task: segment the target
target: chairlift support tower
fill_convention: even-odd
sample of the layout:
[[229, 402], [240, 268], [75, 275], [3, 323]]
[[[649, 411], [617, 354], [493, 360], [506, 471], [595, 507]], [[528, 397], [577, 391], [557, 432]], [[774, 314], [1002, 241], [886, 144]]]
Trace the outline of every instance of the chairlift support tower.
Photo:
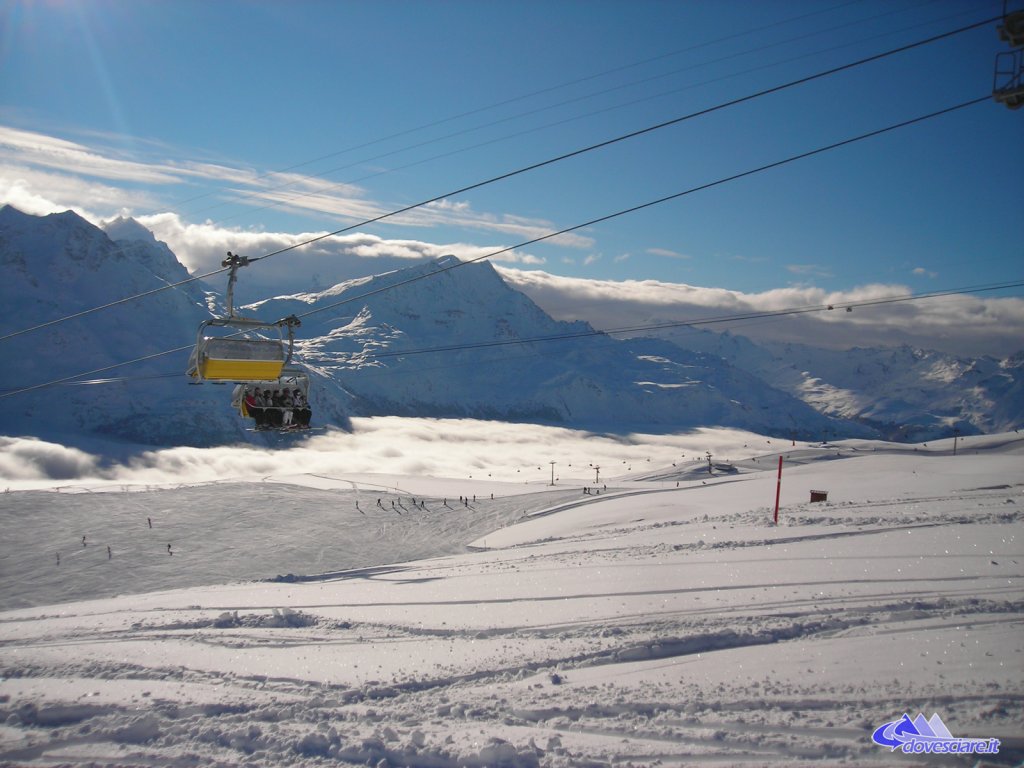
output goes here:
[[1024, 105], [1024, 2], [1014, 0], [1012, 9], [1010, 0], [1004, 0], [1003, 9], [1003, 19], [998, 29], [999, 38], [1007, 43], [1012, 50], [997, 53], [993, 81], [993, 98], [1011, 109], [1017, 109]]
[[1003, 20], [998, 29], [999, 37], [1012, 48], [1019, 48], [1024, 47], [1024, 7], [1019, 2], [1015, 3], [1018, 7], [1010, 9], [1010, 0], [1004, 0], [1003, 15]]

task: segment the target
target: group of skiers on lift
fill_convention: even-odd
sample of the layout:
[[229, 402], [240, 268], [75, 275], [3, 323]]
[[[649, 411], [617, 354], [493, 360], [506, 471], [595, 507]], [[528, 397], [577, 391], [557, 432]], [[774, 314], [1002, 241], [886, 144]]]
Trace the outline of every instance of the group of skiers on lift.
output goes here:
[[247, 387], [244, 398], [247, 414], [255, 419], [257, 430], [274, 429], [309, 429], [312, 410], [299, 387], [292, 390], [286, 388], [273, 390], [256, 388], [250, 391]]

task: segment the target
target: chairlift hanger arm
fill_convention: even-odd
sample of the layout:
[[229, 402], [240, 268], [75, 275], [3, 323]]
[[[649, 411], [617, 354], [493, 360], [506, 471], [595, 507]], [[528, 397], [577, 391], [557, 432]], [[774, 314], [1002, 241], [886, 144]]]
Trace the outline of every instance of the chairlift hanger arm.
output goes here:
[[237, 271], [237, 267], [248, 266], [251, 260], [247, 257], [235, 254], [234, 255], [228, 250], [226, 258], [222, 260], [222, 267], [227, 267]]
[[234, 286], [237, 279], [237, 270], [241, 267], [248, 266], [250, 261], [247, 257], [233, 254], [229, 250], [225, 259], [221, 261], [222, 267], [229, 268], [229, 275], [227, 291], [227, 300], [228, 318], [234, 318]]
[[[227, 298], [228, 316], [210, 318], [201, 323], [197, 332], [196, 344], [186, 374], [199, 381], [209, 380], [215, 383], [275, 380], [280, 376], [283, 368], [291, 363], [294, 346], [294, 329], [302, 324], [295, 314], [276, 321], [267, 321], [235, 315], [233, 290], [238, 268], [250, 264], [248, 258], [228, 252], [227, 257], [221, 264], [230, 270]], [[205, 332], [210, 328], [235, 330], [224, 335], [206, 337]], [[277, 340], [253, 337], [257, 331], [273, 331]], [[286, 328], [288, 337], [286, 346], [283, 341]]]

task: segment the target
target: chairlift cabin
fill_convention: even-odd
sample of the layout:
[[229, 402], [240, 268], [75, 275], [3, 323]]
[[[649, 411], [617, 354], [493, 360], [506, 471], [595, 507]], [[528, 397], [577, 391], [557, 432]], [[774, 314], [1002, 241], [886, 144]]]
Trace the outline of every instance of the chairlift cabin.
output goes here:
[[[221, 265], [230, 268], [227, 298], [228, 316], [211, 318], [200, 324], [195, 345], [190, 358], [187, 373], [196, 383], [209, 382], [220, 383], [269, 382], [280, 378], [285, 367], [290, 364], [294, 343], [294, 328], [301, 324], [294, 315], [271, 323], [234, 314], [233, 291], [237, 269], [248, 265], [249, 259], [229, 253]], [[213, 329], [222, 329], [221, 335], [210, 334]], [[287, 342], [284, 336], [287, 328]]]
[[[202, 323], [197, 334], [197, 341], [190, 360], [188, 373], [197, 381], [226, 382], [269, 381], [279, 377], [286, 364], [290, 362], [293, 341], [292, 326], [288, 325], [289, 337], [286, 344], [281, 325], [236, 317], [226, 318], [215, 318]], [[208, 335], [208, 331], [214, 328], [225, 328], [234, 331], [228, 335], [222, 336]], [[267, 331], [272, 335], [269, 339], [266, 335]]]

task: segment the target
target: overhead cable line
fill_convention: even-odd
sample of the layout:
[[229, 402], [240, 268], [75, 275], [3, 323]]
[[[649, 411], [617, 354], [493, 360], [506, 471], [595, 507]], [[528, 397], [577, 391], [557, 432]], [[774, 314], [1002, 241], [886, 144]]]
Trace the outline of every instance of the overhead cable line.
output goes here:
[[113, 301], [59, 317], [30, 328], [24, 328], [19, 331], [14, 331], [4, 336], [0, 336], [0, 342], [10, 339], [57, 325], [96, 312], [150, 296], [202, 280], [227, 271], [227, 266], [202, 274], [195, 274], [189, 278], [173, 283], [169, 283], [164, 286]]
[[130, 376], [110, 377], [94, 379], [78, 379], [71, 381], [64, 382], [63, 386], [82, 386], [97, 385], [138, 381], [177, 378], [181, 376], [181, 372], [170, 372], [172, 373], [145, 375], [143, 376]]
[[[999, 20], [1002, 16], [991, 18], [810, 75], [637, 130], [459, 188], [291, 245], [263, 255], [249, 258], [250, 263], [282, 254], [428, 205], [452, 196], [477, 189], [613, 145], [740, 104], [845, 71], [972, 30]], [[0, 342], [33, 331], [84, 316], [188, 283], [224, 272], [226, 267], [183, 281], [85, 310], [32, 327], [9, 333], [0, 338]], [[538, 241], [533, 239], [524, 245]], [[512, 249], [502, 249], [501, 253]]]
[[460, 351], [606, 336], [613, 336], [686, 327], [693, 327], [756, 320], [780, 318], [811, 313], [869, 307], [956, 295], [965, 295], [1020, 287], [1024, 287], [1024, 280], [970, 287], [940, 290], [917, 294], [906, 294], [862, 300], [855, 300], [774, 310], [757, 311], [707, 318], [673, 321], [608, 329], [594, 329], [569, 333], [527, 338], [495, 340], [416, 349], [365, 353], [364, 359], [375, 359], [454, 351]]
[[385, 152], [292, 181], [255, 191], [242, 193], [233, 199], [200, 210], [205, 211], [258, 198], [271, 199], [269, 203], [218, 219], [219, 224], [253, 213], [295, 203], [295, 201], [316, 196], [330, 190], [349, 185], [515, 138], [684, 91], [828, 52], [833, 52], [883, 37], [970, 14], [966, 11], [865, 38], [788, 58], [784, 60], [662, 92], [609, 107], [527, 129], [411, 162], [407, 164], [341, 182], [326, 182], [318, 188], [285, 197], [284, 190], [307, 179], [324, 178], [329, 174], [348, 169], [360, 164], [373, 162], [540, 113], [671, 76], [694, 69], [724, 62], [848, 27], [907, 11], [905, 7], [895, 10], [745, 50], [678, 69], [581, 95], [558, 103], [529, 110]]
[[[532, 98], [610, 75], [749, 35], [755, 32], [771, 29], [862, 2], [864, 0], [848, 0], [838, 4], [746, 30], [624, 65], [606, 70], [509, 98], [484, 106], [472, 109], [375, 139], [289, 166], [279, 170], [266, 173], [254, 178], [254, 182], [344, 154], [379, 144], [431, 128]], [[180, 205], [210, 196], [212, 192], [199, 195], [180, 201]], [[859, 23], [906, 10], [900, 9], [853, 22]]]
[[[988, 101], [990, 96], [979, 98], [863, 134], [746, 171], [600, 217], [465, 261], [376, 289], [359, 295], [296, 315], [300, 319], [350, 303], [361, 300], [489, 258], [589, 226], [661, 204], [688, 195], [778, 167], [860, 141], [915, 124], [971, 106]], [[169, 354], [191, 349], [193, 344], [135, 359], [0, 394], [0, 399], [14, 395], [44, 388], [109, 371]]]
[[299, 319], [409, 284], [480, 261], [600, 223], [743, 178], [890, 132], [968, 107], [989, 101], [989, 95], [963, 103], [824, 146], [685, 190], [589, 220], [585, 222], [547, 234], [470, 259], [370, 291], [360, 295], [297, 315]]
[[[261, 256], [250, 258], [250, 262], [272, 257], [371, 224], [381, 221], [442, 200], [448, 197], [470, 191], [631, 139], [702, 116], [845, 71], [963, 33], [1000, 20], [1003, 16], [996, 16], [966, 26], [835, 67], [772, 87], [628, 133], [576, 150], [474, 183], [328, 233], [323, 234]], [[978, 101], [988, 100], [988, 96]]]
[[75, 374], [39, 384], [0, 393], [0, 399], [63, 384], [72, 384], [85, 377], [108, 372], [125, 366], [132, 365], [179, 352], [190, 350], [194, 347], [194, 343], [184, 346], [159, 352], [85, 372]]
[[[915, 294], [901, 294], [876, 298], [809, 305], [773, 310], [753, 311], [726, 315], [604, 329], [597, 329], [523, 338], [482, 341], [431, 347], [365, 353], [360, 355], [361, 359], [368, 360], [429, 354], [577, 340], [598, 337], [606, 337], [679, 328], [779, 319], [800, 315], [840, 310], [849, 310], [945, 297], [966, 295], [1024, 287], [1024, 280], [938, 290]], [[111, 377], [97, 379], [81, 379], [74, 377], [48, 383], [40, 387], [60, 385], [92, 385], [180, 377], [180, 372], [139, 376]], [[27, 391], [23, 389], [0, 394], [0, 398]], [[183, 347], [166, 353], [181, 351], [189, 347]]]

